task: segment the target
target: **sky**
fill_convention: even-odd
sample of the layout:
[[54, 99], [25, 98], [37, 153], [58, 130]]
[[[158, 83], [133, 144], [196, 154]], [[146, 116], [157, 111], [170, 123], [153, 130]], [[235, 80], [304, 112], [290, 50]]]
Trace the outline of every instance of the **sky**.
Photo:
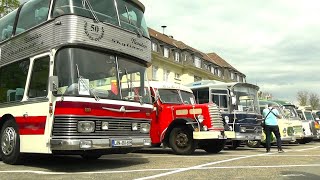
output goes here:
[[320, 1], [316, 0], [270, 0], [266, 1], [250, 0], [243, 0], [239, 1], [231, 0], [200, 0], [196, 1], [174, 0], [140, 0], [146, 7], [145, 16], [149, 27], [150, 27], [162, 33], [161, 25], [166, 25], [165, 34], [172, 35], [175, 39], [180, 40], [193, 47], [203, 52], [215, 52], [241, 72], [247, 75], [247, 82], [258, 85], [262, 91], [269, 92], [276, 98], [296, 102], [296, 95], [298, 91], [305, 90], [319, 94], [320, 84], [320, 77], [317, 71], [320, 65], [320, 25], [319, 21], [320, 15]]
[[148, 26], [162, 33], [161, 25], [166, 25], [165, 34], [173, 36], [176, 40], [180, 40], [193, 47], [205, 53], [215, 52], [241, 72], [247, 75], [247, 82], [260, 86], [260, 90], [271, 93], [275, 98], [296, 102], [296, 95], [298, 91], [305, 90], [311, 92], [318, 93], [320, 88], [320, 77], [317, 72], [320, 62], [320, 36], [318, 35], [320, 31], [320, 1], [316, 0], [270, 0], [266, 1], [250, 0], [206, 0], [190, 1], [182, 0], [140, 0], [146, 7], [145, 15]]

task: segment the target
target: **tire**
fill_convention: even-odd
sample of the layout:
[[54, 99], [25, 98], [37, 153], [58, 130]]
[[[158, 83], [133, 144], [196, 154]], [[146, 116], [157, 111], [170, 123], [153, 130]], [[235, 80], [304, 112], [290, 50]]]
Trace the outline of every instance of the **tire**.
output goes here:
[[298, 139], [300, 140], [295, 140], [300, 144], [306, 144], [305, 140], [303, 139]]
[[241, 143], [241, 141], [237, 140], [233, 140], [235, 141], [232, 141], [230, 146], [226, 146], [229, 148], [227, 149], [234, 150], [238, 148], [236, 147], [239, 147]]
[[246, 145], [251, 148], [256, 148], [260, 147], [261, 143], [261, 141], [257, 141], [249, 140], [247, 142], [246, 140]]
[[4, 163], [13, 165], [16, 164], [20, 164], [22, 160], [22, 155], [20, 152], [20, 139], [18, 127], [14, 120], [10, 119], [4, 123], [2, 129], [1, 127], [1, 131], [0, 144], [1, 142], [0, 149], [0, 156], [2, 159]]
[[85, 154], [81, 154], [81, 157], [86, 160], [94, 160], [99, 159], [102, 155], [101, 154], [91, 153], [83, 153]]
[[219, 153], [222, 149], [223, 151], [226, 141], [227, 140], [208, 140], [206, 144], [203, 148], [206, 152], [211, 154], [214, 153]]
[[176, 127], [171, 130], [169, 138], [169, 144], [175, 154], [184, 155], [188, 155], [193, 154], [196, 148], [196, 144], [193, 138], [193, 135], [191, 130], [186, 127]]

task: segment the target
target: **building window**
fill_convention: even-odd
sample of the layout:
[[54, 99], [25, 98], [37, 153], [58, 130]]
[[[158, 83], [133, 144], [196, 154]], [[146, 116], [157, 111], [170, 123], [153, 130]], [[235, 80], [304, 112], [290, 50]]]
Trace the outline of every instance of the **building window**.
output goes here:
[[175, 52], [175, 61], [180, 62], [180, 53], [179, 52]]
[[152, 66], [152, 74], [153, 80], [157, 80], [157, 76], [158, 68], [157, 66]]
[[184, 57], [184, 61], [187, 61], [187, 54], [185, 54]]
[[200, 58], [195, 56], [194, 59], [194, 65], [199, 68], [201, 68], [201, 59]]
[[201, 77], [194, 75], [194, 82], [199, 81], [203, 80], [202, 79]]
[[169, 48], [164, 47], [164, 57], [169, 58]]
[[164, 81], [168, 81], [169, 80], [169, 76], [170, 72], [169, 70], [164, 70], [163, 73], [164, 71], [163, 78]]
[[230, 77], [233, 81], [234, 77], [234, 73], [232, 71]]
[[212, 65], [210, 68], [210, 72], [213, 74], [215, 74], [215, 69]]
[[179, 73], [175, 73], [175, 78], [176, 80], [180, 80], [180, 74]]
[[158, 48], [156, 47], [158, 47], [156, 43], [154, 42], [152, 42], [152, 50], [156, 52], [158, 52]]
[[221, 69], [219, 69], [217, 70], [217, 74], [220, 78], [222, 76], [222, 72]]

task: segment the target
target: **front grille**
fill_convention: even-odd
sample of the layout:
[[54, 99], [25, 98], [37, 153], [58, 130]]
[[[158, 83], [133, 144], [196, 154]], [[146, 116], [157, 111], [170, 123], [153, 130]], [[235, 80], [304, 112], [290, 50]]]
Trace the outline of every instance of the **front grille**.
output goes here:
[[240, 127], [245, 127], [246, 128], [246, 132], [244, 133], [258, 133], [258, 134], [262, 133], [262, 127], [260, 126], [252, 126], [244, 125], [240, 125]]
[[220, 112], [218, 106], [215, 105], [215, 104], [212, 104], [208, 105], [208, 106], [211, 119], [211, 124], [213, 128], [215, 128], [224, 129], [223, 122], [223, 120]]
[[294, 128], [292, 127], [288, 127], [287, 132], [287, 133], [289, 136], [293, 136], [294, 134]]
[[[81, 137], [86, 138], [90, 137], [91, 138], [100, 138], [104, 136], [149, 136], [149, 134], [143, 133], [140, 132], [140, 128], [142, 123], [151, 123], [147, 120], [139, 120], [117, 119], [103, 118], [77, 117], [55, 117], [53, 126], [52, 137], [60, 137], [77, 138]], [[77, 125], [78, 121], [95, 121], [95, 131], [91, 133], [82, 133], [77, 131]], [[102, 130], [101, 128], [102, 122], [108, 122], [109, 126], [108, 125], [108, 130]], [[132, 130], [132, 123], [137, 123], [139, 129], [135, 131]]]
[[302, 126], [293, 126], [293, 129], [295, 134], [299, 134], [303, 133], [303, 131]]

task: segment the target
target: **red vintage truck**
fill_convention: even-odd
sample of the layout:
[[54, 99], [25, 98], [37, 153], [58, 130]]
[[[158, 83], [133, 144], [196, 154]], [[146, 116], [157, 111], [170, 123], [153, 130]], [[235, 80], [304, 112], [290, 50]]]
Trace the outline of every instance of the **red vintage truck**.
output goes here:
[[174, 153], [183, 155], [192, 154], [196, 148], [203, 149], [209, 153], [218, 153], [223, 149], [227, 138], [224, 134], [224, 128], [222, 118], [218, 107], [214, 104], [195, 104], [194, 96], [190, 88], [181, 85], [165, 82], [159, 82], [151, 81], [150, 84], [151, 91], [154, 108], [151, 125], [150, 133], [152, 145], [160, 147], [161, 143], [164, 147], [170, 147], [174, 152]]

